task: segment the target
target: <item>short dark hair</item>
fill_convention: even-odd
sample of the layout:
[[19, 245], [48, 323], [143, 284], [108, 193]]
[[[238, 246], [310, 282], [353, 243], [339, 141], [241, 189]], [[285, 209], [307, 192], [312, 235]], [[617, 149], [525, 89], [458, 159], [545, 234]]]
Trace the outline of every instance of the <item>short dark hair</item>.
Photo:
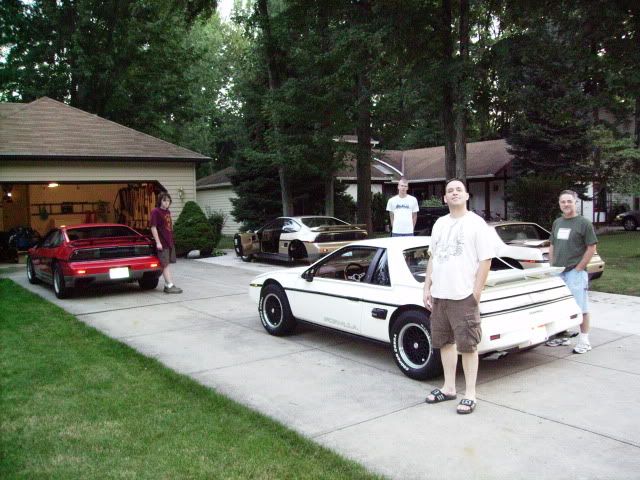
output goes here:
[[446, 189], [449, 183], [456, 181], [460, 182], [464, 186], [465, 192], [467, 192], [467, 188], [466, 184], [462, 179], [455, 177], [448, 179], [445, 184], [445, 188], [444, 189], [446, 194]]
[[162, 202], [164, 199], [168, 199], [171, 205], [172, 201], [172, 199], [170, 194], [168, 192], [164, 191], [159, 194], [158, 193], [157, 202], [157, 207], [161, 207], [162, 203]]

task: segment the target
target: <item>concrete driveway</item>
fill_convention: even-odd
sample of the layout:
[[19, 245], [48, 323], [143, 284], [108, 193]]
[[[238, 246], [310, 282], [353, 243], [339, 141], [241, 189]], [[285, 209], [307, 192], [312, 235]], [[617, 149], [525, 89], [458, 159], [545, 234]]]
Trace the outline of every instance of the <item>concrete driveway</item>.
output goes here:
[[[573, 355], [570, 347], [541, 347], [526, 353], [481, 362], [478, 387], [479, 405], [474, 415], [456, 415], [454, 401], [432, 406], [422, 403], [427, 392], [441, 384], [412, 381], [400, 373], [386, 347], [305, 326], [294, 335], [281, 339], [267, 335], [247, 294], [249, 280], [258, 273], [281, 265], [245, 264], [231, 256], [203, 261], [179, 261], [175, 268], [176, 283], [186, 291], [181, 295], [166, 295], [160, 290], [142, 293], [134, 284], [84, 292], [69, 300], [56, 300], [50, 287], [29, 285], [22, 271], [7, 276], [70, 312], [86, 323], [243, 404], [272, 417], [312, 439], [393, 479], [493, 479], [516, 478], [557, 479], [638, 479], [640, 461], [640, 298], [592, 293], [594, 350], [584, 356]], [[461, 376], [458, 389], [464, 390]]]

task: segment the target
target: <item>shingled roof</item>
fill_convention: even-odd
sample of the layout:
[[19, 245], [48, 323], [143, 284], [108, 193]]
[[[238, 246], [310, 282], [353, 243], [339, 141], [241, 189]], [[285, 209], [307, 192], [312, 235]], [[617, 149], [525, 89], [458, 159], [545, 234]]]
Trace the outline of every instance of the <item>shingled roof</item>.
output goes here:
[[25, 104], [9, 103], [0, 104], [0, 159], [73, 160], [98, 160], [179, 161], [199, 162], [209, 160], [206, 156], [200, 154], [137, 131], [46, 97]]
[[[401, 151], [397, 150], [385, 150], [375, 151], [375, 155], [401, 171], [410, 182], [445, 181], [445, 151], [444, 146]], [[507, 152], [507, 144], [504, 139], [478, 142], [467, 143], [467, 179], [496, 177], [512, 160], [512, 155]]]
[[197, 190], [218, 188], [226, 186], [232, 186], [231, 182], [230, 177], [236, 174], [236, 169], [231, 166], [216, 172], [211, 175], [206, 176], [201, 178], [196, 181], [196, 186]]

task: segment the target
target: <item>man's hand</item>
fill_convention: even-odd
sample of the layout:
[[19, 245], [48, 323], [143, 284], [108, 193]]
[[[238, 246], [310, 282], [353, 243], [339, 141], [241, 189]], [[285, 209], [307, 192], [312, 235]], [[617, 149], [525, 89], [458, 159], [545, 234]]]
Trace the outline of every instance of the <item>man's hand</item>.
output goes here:
[[423, 297], [423, 301], [424, 305], [427, 309], [431, 311], [432, 309], [432, 298], [431, 294], [430, 289], [425, 288], [424, 290]]
[[158, 251], [162, 251], [163, 250], [163, 246], [162, 246], [161, 242], [157, 242], [156, 245], [156, 247]]

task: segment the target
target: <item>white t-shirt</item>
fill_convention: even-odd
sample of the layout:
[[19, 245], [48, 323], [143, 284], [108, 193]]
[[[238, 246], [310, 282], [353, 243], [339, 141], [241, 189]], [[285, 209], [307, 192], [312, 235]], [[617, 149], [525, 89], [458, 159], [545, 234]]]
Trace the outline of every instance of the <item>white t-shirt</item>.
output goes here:
[[386, 210], [393, 213], [393, 218], [392, 233], [411, 234], [414, 232], [413, 213], [418, 212], [419, 210], [417, 199], [411, 195], [407, 195], [402, 199], [398, 194], [388, 200]]
[[477, 270], [480, 261], [494, 258], [495, 245], [490, 234], [489, 228], [484, 220], [474, 212], [466, 212], [464, 216], [455, 219], [450, 214], [439, 218], [434, 225], [432, 230], [430, 250], [433, 259], [432, 266], [432, 280], [431, 293], [434, 298], [460, 300], [465, 298], [472, 294]]

